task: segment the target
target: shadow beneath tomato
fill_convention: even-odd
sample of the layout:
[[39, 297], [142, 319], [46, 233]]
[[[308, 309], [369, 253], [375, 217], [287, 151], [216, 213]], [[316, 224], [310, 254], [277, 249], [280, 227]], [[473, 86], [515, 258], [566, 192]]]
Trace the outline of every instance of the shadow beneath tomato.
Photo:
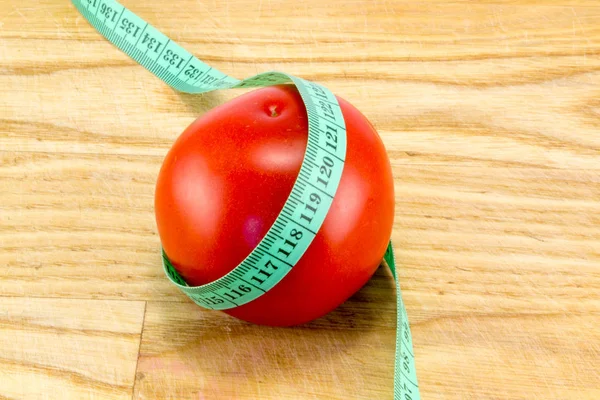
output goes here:
[[[192, 392], [196, 398], [216, 399], [223, 398], [262, 398], [259, 393], [268, 394], [268, 398], [381, 398], [382, 393], [391, 393], [394, 361], [396, 319], [394, 282], [388, 270], [381, 266], [368, 284], [345, 303], [326, 316], [307, 324], [289, 328], [277, 328], [253, 325], [219, 312], [205, 310], [191, 303], [148, 302], [136, 386], [150, 391], [158, 388], [176, 398], [187, 398]], [[383, 387], [382, 382], [389, 382], [389, 387]]]
[[368, 330], [377, 328], [386, 329], [395, 327], [395, 310], [396, 306], [395, 297], [395, 285], [390, 271], [386, 267], [382, 265], [377, 270], [373, 277], [369, 280], [365, 286], [344, 303], [336, 309], [323, 317], [298, 327], [352, 330]]

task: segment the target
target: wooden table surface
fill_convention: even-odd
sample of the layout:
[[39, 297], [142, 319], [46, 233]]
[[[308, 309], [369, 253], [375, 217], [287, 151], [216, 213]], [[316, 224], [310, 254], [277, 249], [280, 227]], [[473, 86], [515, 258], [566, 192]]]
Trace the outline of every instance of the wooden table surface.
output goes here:
[[[375, 124], [388, 149], [395, 176], [397, 206], [393, 237], [401, 267], [400, 276], [413, 334], [422, 399], [600, 399], [600, 4], [595, 0], [510, 1], [314, 0], [297, 2], [280, 0], [179, 0], [175, 8], [160, 0], [127, 0], [123, 3], [214, 67], [240, 78], [275, 68], [322, 83], [357, 106]], [[276, 329], [249, 325], [217, 312], [200, 309], [168, 283], [162, 272], [153, 208], [154, 183], [164, 155], [178, 134], [197, 116], [240, 93], [232, 90], [194, 97], [175, 92], [100, 37], [67, 0], [0, 0], [0, 399], [392, 399], [395, 304], [394, 284], [383, 267], [365, 288], [329, 316], [298, 328]]]

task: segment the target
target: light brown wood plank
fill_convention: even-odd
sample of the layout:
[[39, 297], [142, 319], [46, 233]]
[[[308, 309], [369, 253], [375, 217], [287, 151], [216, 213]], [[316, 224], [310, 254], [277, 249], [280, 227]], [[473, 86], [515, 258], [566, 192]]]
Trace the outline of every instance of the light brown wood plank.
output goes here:
[[5, 295], [80, 298], [138, 299], [183, 299], [182, 295], [165, 280], [160, 261], [160, 245], [155, 226], [153, 208], [154, 181], [162, 158], [141, 156], [68, 154], [54, 153], [4, 153], [0, 165], [0, 234], [3, 250], [0, 254], [0, 263], [7, 266], [0, 269], [0, 293]]
[[439, 399], [531, 399], [535, 398], [552, 399], [597, 399], [600, 395], [598, 370], [595, 366], [600, 356], [597, 344], [600, 339], [600, 332], [597, 328], [600, 320], [600, 313], [571, 315], [560, 312], [541, 314], [470, 312], [459, 316], [441, 315], [413, 325], [413, 332], [426, 340], [427, 344], [417, 347], [416, 352], [424, 398]]
[[11, 298], [0, 298], [0, 394], [2, 398], [21, 399], [131, 399], [137, 360], [145, 305], [143, 302], [51, 299]]

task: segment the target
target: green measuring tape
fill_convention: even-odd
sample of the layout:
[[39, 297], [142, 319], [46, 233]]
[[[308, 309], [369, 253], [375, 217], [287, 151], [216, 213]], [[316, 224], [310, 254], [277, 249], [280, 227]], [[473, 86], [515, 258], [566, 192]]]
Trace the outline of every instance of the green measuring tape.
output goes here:
[[[280, 72], [267, 72], [241, 81], [231, 77], [207, 65], [115, 0], [71, 0], [79, 11], [103, 36], [173, 88], [186, 93], [203, 93], [219, 89], [260, 87], [292, 82], [297, 87], [307, 110], [309, 125], [307, 146], [299, 174], [279, 216], [255, 249], [243, 261], [224, 277], [202, 286], [190, 287], [177, 272], [163, 250], [163, 267], [169, 280], [201, 307], [220, 310], [236, 307], [254, 300], [275, 286], [295, 265], [307, 249], [319, 230], [333, 201], [343, 170], [346, 152], [346, 133], [345, 122], [336, 98], [326, 87]], [[394, 393], [395, 400], [420, 400], [417, 381], [412, 342], [406, 311], [401, 296], [392, 244], [390, 242], [384, 257], [394, 277], [397, 289], [397, 324]]]

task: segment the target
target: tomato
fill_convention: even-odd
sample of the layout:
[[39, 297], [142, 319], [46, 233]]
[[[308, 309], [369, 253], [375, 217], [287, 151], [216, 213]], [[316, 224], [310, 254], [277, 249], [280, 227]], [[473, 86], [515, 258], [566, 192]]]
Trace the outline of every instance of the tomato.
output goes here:
[[[155, 209], [158, 231], [165, 252], [183, 278], [192, 286], [208, 283], [221, 277], [233, 269], [254, 249], [278, 216], [292, 188], [300, 168], [307, 142], [307, 114], [296, 88], [287, 84], [252, 91], [211, 110], [191, 124], [176, 141], [166, 156], [158, 177], [155, 196]], [[390, 165], [383, 143], [369, 121], [351, 104], [338, 97], [347, 127], [347, 156], [339, 187], [324, 223], [304, 255], [283, 280], [261, 297], [247, 304], [224, 311], [233, 316], [253, 323], [277, 326], [286, 326], [304, 323], [322, 316], [334, 309], [361, 288], [373, 274], [380, 263], [391, 234], [394, 214], [394, 190]]]

